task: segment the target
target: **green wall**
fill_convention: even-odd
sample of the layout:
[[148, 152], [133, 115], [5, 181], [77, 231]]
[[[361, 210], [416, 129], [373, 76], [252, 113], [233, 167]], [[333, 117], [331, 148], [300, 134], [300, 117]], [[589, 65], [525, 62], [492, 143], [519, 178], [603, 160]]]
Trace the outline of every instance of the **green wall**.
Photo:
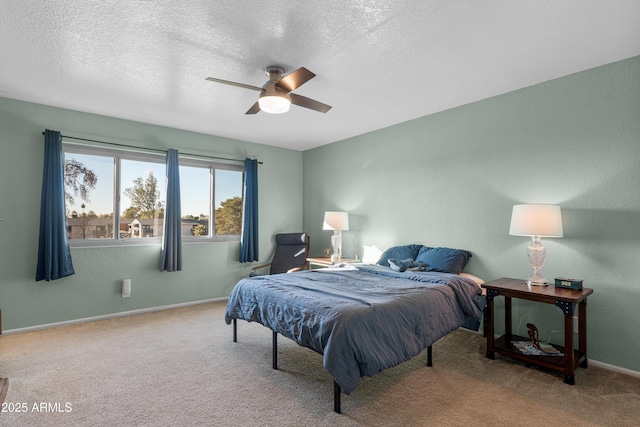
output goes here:
[[[164, 149], [172, 147], [188, 153], [243, 159], [248, 156], [264, 162], [259, 168], [260, 188], [260, 260], [269, 259], [273, 248], [273, 235], [278, 232], [299, 231], [302, 226], [302, 201], [298, 195], [302, 193], [302, 152], [283, 149], [106, 117], [0, 98], [0, 218], [5, 219], [0, 224], [0, 305], [4, 330], [9, 330], [148, 308], [228, 296], [232, 288], [240, 278], [248, 276], [251, 265], [238, 263], [239, 242], [185, 244], [183, 248], [183, 272], [159, 272], [160, 245], [127, 247], [73, 248], [72, 254], [76, 275], [50, 282], [35, 282], [43, 150], [42, 131], [46, 128], [59, 130], [64, 134], [138, 146]], [[132, 296], [127, 299], [121, 298], [121, 282], [123, 278], [132, 278]]]
[[[310, 150], [304, 153], [304, 227], [312, 237], [312, 254], [319, 255], [329, 244], [330, 233], [321, 229], [324, 210], [344, 210], [350, 213], [350, 230], [343, 235], [343, 255], [352, 256], [356, 246], [375, 245], [381, 249], [400, 244], [416, 243], [469, 249], [474, 254], [466, 270], [488, 280], [504, 277], [527, 277], [530, 273], [526, 252], [528, 238], [508, 235], [512, 205], [520, 203], [550, 203], [562, 206], [565, 238], [542, 240], [547, 249], [546, 277], [568, 276], [580, 278], [596, 292], [588, 300], [588, 358], [640, 372], [640, 307], [640, 85], [640, 57], [618, 62]], [[562, 342], [562, 312], [553, 306], [522, 302], [515, 303], [514, 324], [524, 336], [526, 322], [534, 322], [540, 327], [545, 341]]]

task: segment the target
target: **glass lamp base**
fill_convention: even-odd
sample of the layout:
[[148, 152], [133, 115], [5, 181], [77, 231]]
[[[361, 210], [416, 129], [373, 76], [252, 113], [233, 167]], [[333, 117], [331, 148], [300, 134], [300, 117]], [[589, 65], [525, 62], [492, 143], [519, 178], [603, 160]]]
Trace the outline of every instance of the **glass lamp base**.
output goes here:
[[548, 280], [542, 276], [542, 267], [544, 264], [546, 251], [540, 242], [540, 238], [537, 236], [532, 236], [532, 242], [528, 249], [528, 254], [530, 265], [533, 270], [533, 275], [528, 279], [527, 284], [531, 286], [548, 286]]
[[527, 280], [527, 284], [531, 286], [548, 286], [548, 282], [547, 279], [543, 278], [538, 278], [532, 277]]
[[333, 252], [331, 255], [331, 262], [332, 264], [336, 264], [340, 262], [341, 258], [341, 235], [338, 231], [334, 231], [334, 233], [331, 237], [331, 242], [333, 250]]

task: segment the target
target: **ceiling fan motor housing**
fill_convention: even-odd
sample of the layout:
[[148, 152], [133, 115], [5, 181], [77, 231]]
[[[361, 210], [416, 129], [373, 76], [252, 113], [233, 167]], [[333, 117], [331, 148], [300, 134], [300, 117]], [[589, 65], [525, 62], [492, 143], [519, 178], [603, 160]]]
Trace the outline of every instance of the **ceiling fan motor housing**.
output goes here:
[[267, 96], [276, 96], [281, 97], [287, 99], [291, 102], [291, 99], [288, 92], [278, 87], [272, 82], [268, 82], [263, 86], [263, 90], [260, 95], [260, 98]]

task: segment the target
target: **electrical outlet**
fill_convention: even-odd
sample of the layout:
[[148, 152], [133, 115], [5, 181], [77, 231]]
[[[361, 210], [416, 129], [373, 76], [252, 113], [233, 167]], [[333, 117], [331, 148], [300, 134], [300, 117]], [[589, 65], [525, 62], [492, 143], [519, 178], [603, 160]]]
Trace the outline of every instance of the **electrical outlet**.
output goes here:
[[573, 316], [573, 332], [576, 333], [578, 332], [578, 318], [577, 316]]

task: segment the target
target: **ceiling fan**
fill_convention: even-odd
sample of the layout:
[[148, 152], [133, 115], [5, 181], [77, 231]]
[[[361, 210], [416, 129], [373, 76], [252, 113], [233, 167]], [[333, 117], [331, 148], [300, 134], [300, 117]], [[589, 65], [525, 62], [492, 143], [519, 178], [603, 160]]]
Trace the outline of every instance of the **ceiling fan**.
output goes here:
[[262, 110], [268, 113], [278, 114], [287, 112], [292, 104], [320, 112], [325, 113], [329, 111], [332, 107], [328, 105], [306, 97], [291, 92], [314, 77], [315, 74], [303, 67], [302, 67], [284, 77], [284, 68], [277, 66], [266, 67], [265, 74], [270, 78], [262, 87], [258, 87], [241, 83], [229, 81], [211, 77], [206, 78], [206, 80], [253, 90], [261, 92], [258, 100], [245, 114], [255, 114]]

